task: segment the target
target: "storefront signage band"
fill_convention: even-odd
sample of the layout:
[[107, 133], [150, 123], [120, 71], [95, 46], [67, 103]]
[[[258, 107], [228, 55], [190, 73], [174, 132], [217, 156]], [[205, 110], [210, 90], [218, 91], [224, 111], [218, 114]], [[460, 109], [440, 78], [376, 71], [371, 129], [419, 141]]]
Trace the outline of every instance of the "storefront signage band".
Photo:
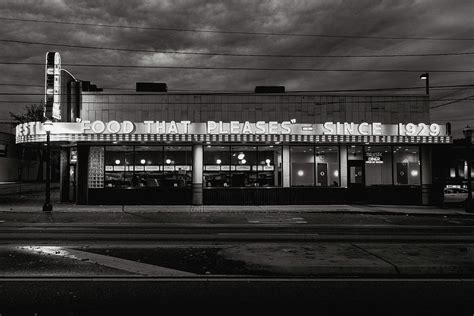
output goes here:
[[[53, 129], [52, 134], [145, 134], [212, 135], [313, 135], [380, 136], [388, 135], [403, 136], [446, 136], [445, 127], [434, 123], [429, 125], [423, 123], [415, 124], [411, 123], [387, 124], [378, 123], [328, 122], [321, 124], [301, 124], [291, 121], [278, 122], [274, 121], [258, 121], [254, 123], [247, 121], [242, 122], [236, 121], [227, 122], [217, 121], [209, 121], [205, 123], [192, 123], [188, 121], [146, 121], [138, 123], [127, 121], [113, 121], [105, 122], [97, 120], [92, 122], [88, 121], [64, 123], [60, 122], [53, 123]], [[44, 130], [40, 121], [16, 125], [16, 137], [43, 134]]]

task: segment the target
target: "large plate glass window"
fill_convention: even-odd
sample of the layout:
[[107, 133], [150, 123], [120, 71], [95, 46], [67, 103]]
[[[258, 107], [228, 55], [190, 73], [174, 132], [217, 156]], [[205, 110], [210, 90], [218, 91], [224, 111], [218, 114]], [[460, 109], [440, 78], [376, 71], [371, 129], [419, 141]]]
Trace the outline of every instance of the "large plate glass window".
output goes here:
[[163, 173], [163, 146], [136, 146], [135, 151], [134, 166], [135, 172], [134, 176], [132, 180], [132, 185], [135, 187], [159, 187], [163, 185], [159, 183], [162, 181]]
[[365, 146], [365, 165], [366, 185], [392, 185], [392, 157], [391, 146]]
[[192, 150], [191, 146], [164, 146], [164, 154], [163, 175], [162, 182], [164, 187], [184, 187], [192, 185]]
[[258, 164], [257, 168], [258, 178], [258, 186], [263, 187], [281, 186], [282, 181], [281, 177], [282, 159], [282, 151], [280, 146], [259, 146], [257, 154], [258, 154]]
[[258, 186], [257, 177], [257, 146], [231, 146], [231, 187], [245, 187]]
[[204, 162], [203, 173], [203, 181], [205, 187], [230, 187], [230, 146], [211, 146], [209, 145], [204, 148], [203, 158]]
[[313, 149], [313, 146], [290, 146], [290, 158], [291, 180], [291, 186], [314, 186], [315, 162], [315, 157]]
[[133, 146], [106, 146], [105, 159], [105, 178], [104, 182], [106, 187], [118, 187], [116, 188], [131, 187], [132, 185], [132, 178], [134, 169], [133, 158]]
[[314, 150], [316, 159], [316, 186], [339, 186], [339, 151], [337, 146], [316, 146]]
[[420, 185], [420, 167], [419, 148], [416, 146], [393, 146], [393, 154], [394, 164], [393, 173], [394, 181], [395, 185]]

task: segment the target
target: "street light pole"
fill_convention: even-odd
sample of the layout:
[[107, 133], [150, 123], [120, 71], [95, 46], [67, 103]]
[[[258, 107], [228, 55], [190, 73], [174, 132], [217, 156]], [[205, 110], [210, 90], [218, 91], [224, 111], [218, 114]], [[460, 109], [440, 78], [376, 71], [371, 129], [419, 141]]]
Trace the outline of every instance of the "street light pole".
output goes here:
[[472, 202], [472, 179], [471, 174], [472, 170], [472, 166], [471, 162], [472, 158], [471, 152], [472, 144], [472, 136], [473, 130], [469, 125], [463, 129], [463, 133], [465, 137], [466, 145], [466, 151], [467, 173], [467, 186], [468, 194], [467, 198], [465, 202], [465, 208], [466, 212], [473, 212], [474, 210], [474, 206]]
[[421, 80], [425, 80], [426, 82], [426, 94], [429, 95], [429, 73], [423, 73], [420, 77]]
[[45, 198], [45, 201], [43, 205], [43, 212], [52, 212], [52, 205], [50, 199], [50, 171], [51, 167], [50, 144], [50, 133], [52, 129], [52, 122], [48, 120], [49, 121], [43, 122], [43, 126], [46, 132], [46, 143], [47, 147], [46, 154], [47, 159], [46, 172]]

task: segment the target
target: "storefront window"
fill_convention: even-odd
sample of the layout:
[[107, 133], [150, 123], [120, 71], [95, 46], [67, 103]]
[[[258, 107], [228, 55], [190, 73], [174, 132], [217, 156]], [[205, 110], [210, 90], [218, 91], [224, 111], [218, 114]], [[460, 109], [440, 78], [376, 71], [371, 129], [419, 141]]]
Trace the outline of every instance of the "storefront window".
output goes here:
[[365, 165], [366, 185], [392, 185], [392, 155], [390, 146], [366, 146], [365, 151]]
[[316, 166], [316, 186], [339, 186], [339, 151], [337, 146], [315, 146]]
[[105, 187], [132, 187], [132, 178], [134, 170], [133, 157], [133, 146], [106, 146], [105, 159]]
[[268, 187], [281, 186], [282, 151], [280, 146], [206, 146], [204, 149], [204, 167], [203, 174], [204, 186], [209, 187], [244, 187], [249, 186]]
[[397, 185], [420, 185], [420, 169], [419, 148], [416, 146], [394, 146], [393, 149], [394, 168], [393, 172], [394, 182]]
[[257, 146], [231, 146], [231, 187], [241, 187], [258, 186], [257, 177]]
[[184, 187], [192, 185], [192, 150], [191, 146], [165, 146], [163, 154], [164, 159], [163, 164], [163, 176], [160, 185], [167, 187]]
[[134, 167], [135, 173], [132, 179], [132, 185], [135, 187], [157, 187], [162, 186], [160, 182], [163, 176], [162, 166], [163, 164], [163, 146], [136, 146], [135, 150]]
[[315, 157], [313, 149], [313, 146], [290, 146], [290, 156], [291, 178], [291, 186], [314, 186], [314, 175]]
[[280, 146], [259, 146], [257, 154], [258, 154], [258, 186], [262, 187], [281, 186], [281, 179], [282, 157], [282, 152]]
[[204, 186], [209, 187], [226, 187], [230, 186], [230, 146], [208, 146], [204, 148], [203, 158], [204, 162], [203, 171], [203, 178]]

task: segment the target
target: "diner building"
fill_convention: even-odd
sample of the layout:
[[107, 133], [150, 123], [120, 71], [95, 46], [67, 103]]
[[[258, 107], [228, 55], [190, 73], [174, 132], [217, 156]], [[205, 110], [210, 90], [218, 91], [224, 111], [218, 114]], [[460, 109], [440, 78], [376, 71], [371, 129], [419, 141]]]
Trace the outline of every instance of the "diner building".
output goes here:
[[[428, 95], [324, 94], [308, 92], [287, 92], [283, 86], [257, 86], [254, 91], [235, 93], [169, 92], [166, 83], [136, 83], [136, 91], [124, 93], [99, 89], [89, 89], [91, 85], [74, 79], [76, 83], [65, 86], [62, 93], [75, 95], [59, 105], [62, 119], [54, 119], [50, 137], [53, 148], [61, 151], [61, 200], [84, 204], [244, 204], [255, 205], [276, 204], [369, 203], [392, 204], [430, 204], [433, 199], [432, 184], [432, 148], [453, 143], [446, 126], [430, 123], [429, 99]], [[47, 135], [41, 122], [32, 122], [16, 126], [16, 142], [27, 145], [44, 144]]]

